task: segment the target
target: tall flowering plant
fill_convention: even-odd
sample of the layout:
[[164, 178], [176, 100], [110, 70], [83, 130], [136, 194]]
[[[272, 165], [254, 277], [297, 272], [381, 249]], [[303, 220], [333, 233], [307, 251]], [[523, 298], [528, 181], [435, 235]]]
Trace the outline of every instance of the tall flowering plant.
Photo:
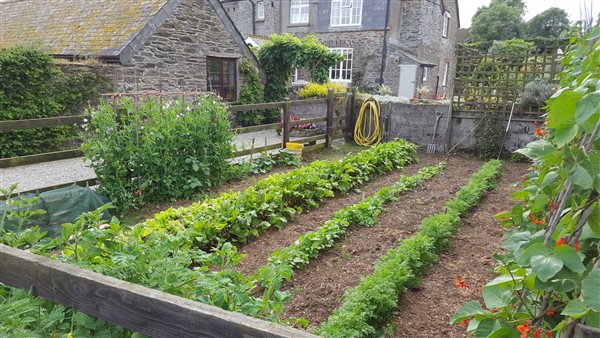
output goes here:
[[475, 300], [467, 303], [456, 313], [451, 322], [464, 325], [477, 337], [571, 337], [574, 331], [587, 327], [600, 328], [600, 204], [599, 200], [600, 182], [600, 48], [600, 28], [596, 28], [582, 39], [573, 39], [568, 52], [562, 60], [563, 70], [560, 75], [560, 88], [547, 102], [547, 113], [543, 125], [538, 126], [536, 134], [540, 139], [517, 151], [533, 160], [533, 169], [522, 182], [522, 189], [513, 196], [516, 203], [511, 210], [499, 212], [495, 217], [510, 229], [505, 235], [503, 245], [506, 253], [496, 255], [498, 277], [482, 287], [484, 305]]

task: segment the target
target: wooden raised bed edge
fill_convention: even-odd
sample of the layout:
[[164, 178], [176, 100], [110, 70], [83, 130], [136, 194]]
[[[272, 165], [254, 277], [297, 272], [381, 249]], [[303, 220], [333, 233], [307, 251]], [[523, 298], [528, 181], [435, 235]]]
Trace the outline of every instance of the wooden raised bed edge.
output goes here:
[[13, 287], [32, 290], [33, 294], [101, 319], [118, 324], [131, 330], [155, 337], [317, 337], [309, 333], [225, 310], [103, 275], [0, 244], [0, 282]]

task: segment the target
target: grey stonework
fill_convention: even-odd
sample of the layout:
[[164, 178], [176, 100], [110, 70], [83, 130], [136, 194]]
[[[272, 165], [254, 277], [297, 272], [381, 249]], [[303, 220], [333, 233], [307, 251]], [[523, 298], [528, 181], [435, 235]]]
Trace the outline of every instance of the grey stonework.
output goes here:
[[[446, 139], [449, 105], [433, 105], [389, 103], [382, 103], [382, 117], [385, 122], [389, 117], [390, 125], [389, 129], [391, 138], [397, 137], [406, 139], [421, 146], [425, 146], [431, 143], [435, 121], [435, 112], [439, 111], [443, 114], [439, 121], [434, 144], [438, 145], [438, 151], [442, 150]], [[510, 151], [516, 150], [523, 147], [528, 143], [537, 139], [534, 135], [535, 127], [534, 122], [513, 120], [506, 138], [504, 148]], [[478, 119], [452, 118], [451, 146], [461, 143], [456, 148], [463, 149], [472, 148], [476, 140], [473, 130], [478, 121]], [[498, 121], [501, 130], [505, 129], [507, 121]]]
[[178, 7], [143, 45], [126, 64], [110, 64], [109, 76], [113, 80], [116, 91], [157, 90], [172, 91], [187, 90], [199, 90], [203, 91], [207, 89], [206, 66], [206, 56], [230, 58], [239, 60], [243, 55], [208, 1], [183, 0]]
[[[355, 57], [352, 71], [364, 71], [364, 80], [362, 85], [373, 86], [379, 83], [382, 66], [382, 56], [384, 47], [385, 15], [389, 5], [389, 14], [386, 55], [384, 66], [384, 83], [390, 87], [393, 93], [397, 93], [399, 84], [399, 72], [401, 64], [419, 64], [414, 87], [425, 85], [431, 90], [429, 96], [450, 97], [453, 89], [455, 64], [454, 49], [458, 24], [458, 8], [455, 0], [363, 0], [361, 25], [340, 27], [331, 27], [331, 0], [310, 1], [309, 23], [301, 25], [293, 25], [289, 23], [289, 0], [272, 0], [266, 2], [266, 19], [262, 26], [257, 22], [253, 33], [246, 32], [252, 25], [252, 16], [246, 5], [252, 0], [223, 0], [222, 3], [244, 36], [253, 34], [265, 37], [271, 34], [291, 33], [300, 37], [312, 34], [322, 43], [331, 48], [338, 47], [352, 47]], [[445, 10], [449, 12], [451, 17], [447, 37], [442, 37]], [[449, 69], [447, 85], [442, 84], [445, 62], [449, 62]], [[423, 67], [425, 63], [430, 64], [427, 81], [423, 82]], [[408, 53], [415, 58], [407, 57]]]

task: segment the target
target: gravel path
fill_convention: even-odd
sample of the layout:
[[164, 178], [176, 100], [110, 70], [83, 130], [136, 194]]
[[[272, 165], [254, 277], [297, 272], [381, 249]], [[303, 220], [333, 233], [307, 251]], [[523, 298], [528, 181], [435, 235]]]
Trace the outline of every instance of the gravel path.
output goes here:
[[[88, 167], [82, 158], [67, 159], [0, 169], [0, 187], [7, 187], [15, 183], [19, 183], [16, 192], [32, 190], [45, 187], [88, 179], [95, 178], [95, 172], [89, 167]], [[250, 149], [253, 137], [255, 140], [255, 147], [264, 146], [266, 138], [267, 145], [275, 144], [281, 142], [281, 137], [277, 135], [274, 130], [266, 130], [247, 134], [237, 135], [233, 142], [237, 150]], [[293, 140], [298, 138], [290, 138]]]

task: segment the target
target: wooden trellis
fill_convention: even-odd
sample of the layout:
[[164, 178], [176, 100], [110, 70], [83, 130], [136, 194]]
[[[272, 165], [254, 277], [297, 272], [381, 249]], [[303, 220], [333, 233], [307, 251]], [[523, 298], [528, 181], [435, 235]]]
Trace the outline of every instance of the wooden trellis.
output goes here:
[[490, 111], [498, 113], [499, 117], [509, 112], [514, 99], [517, 103], [514, 117], [523, 120], [538, 120], [541, 113], [539, 109], [532, 109], [520, 106], [518, 100], [528, 82], [542, 78], [555, 83], [557, 73], [560, 69], [559, 50], [564, 44], [557, 40], [543, 44], [538, 44], [531, 53], [520, 55], [507, 55], [487, 53], [465, 45], [458, 45], [456, 52], [457, 63], [453, 101], [453, 118], [478, 118], [481, 113]]

